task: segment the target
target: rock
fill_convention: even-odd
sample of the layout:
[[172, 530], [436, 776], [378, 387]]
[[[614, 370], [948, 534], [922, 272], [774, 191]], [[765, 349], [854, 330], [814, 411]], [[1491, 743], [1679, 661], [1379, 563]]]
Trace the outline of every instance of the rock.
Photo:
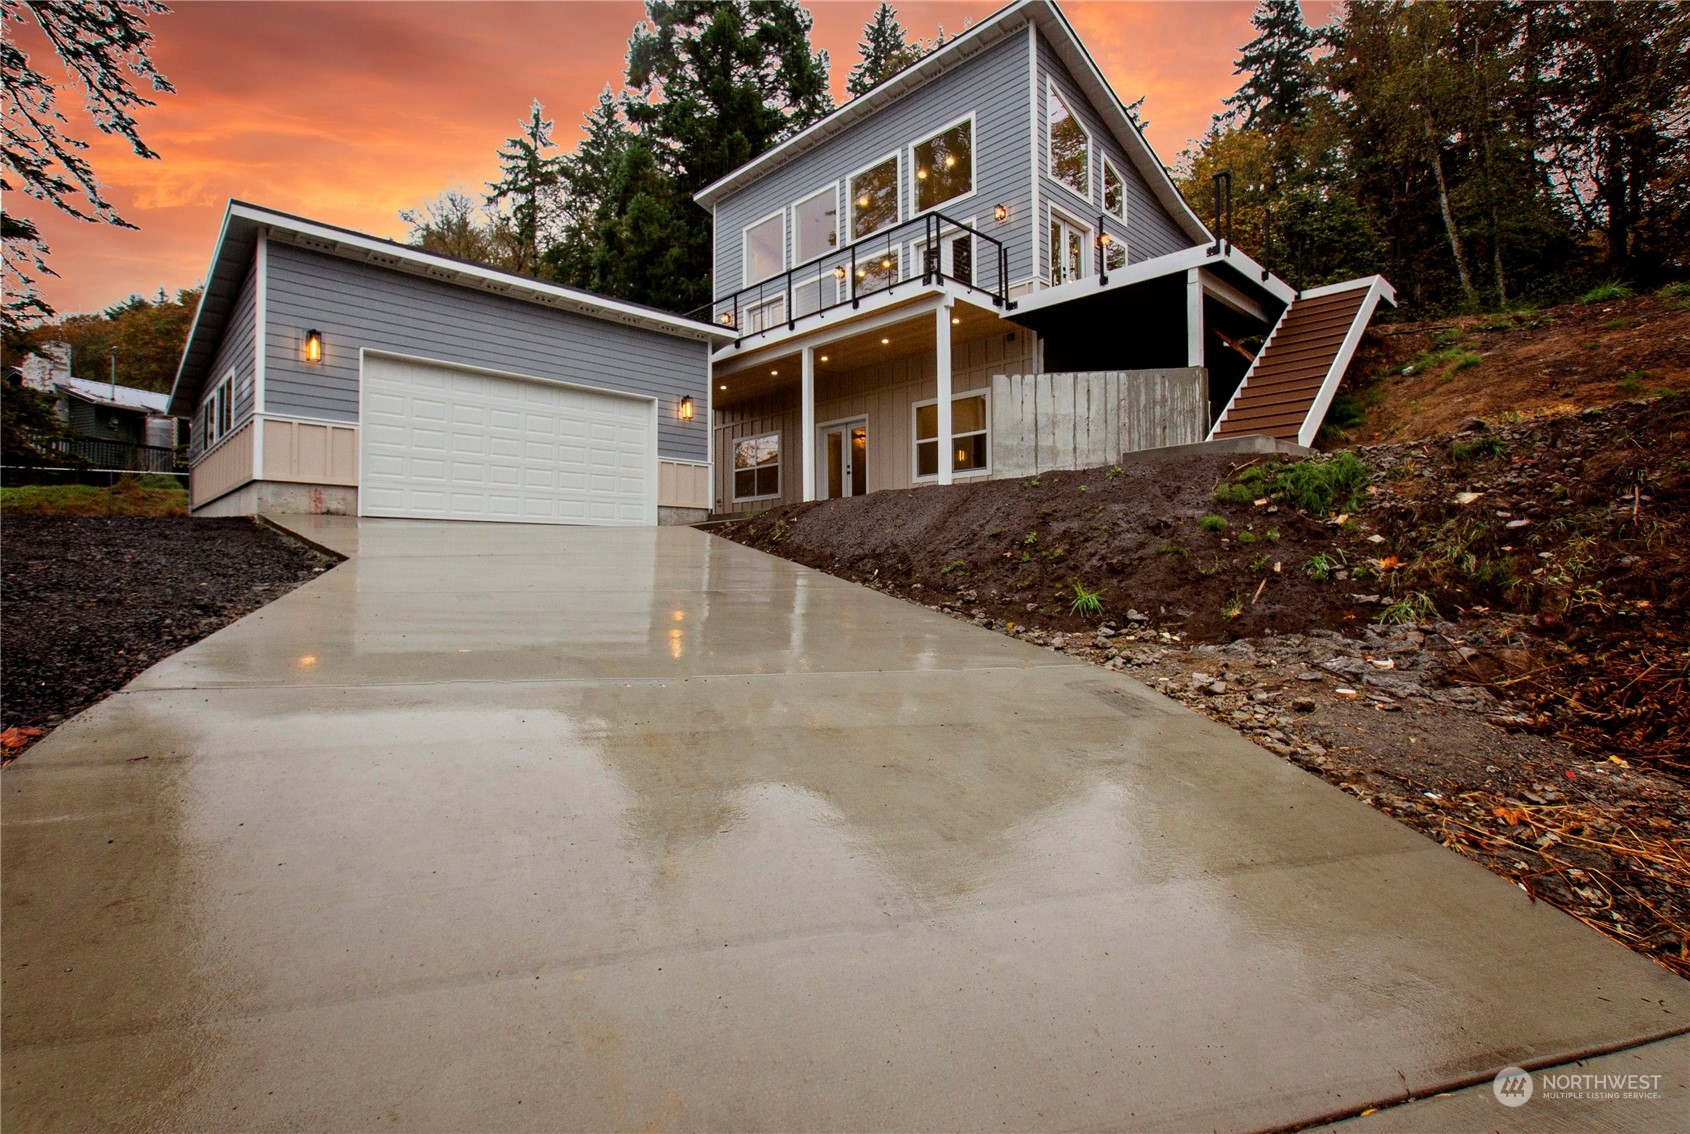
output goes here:
[[1470, 504], [1478, 500], [1484, 494], [1480, 492], [1464, 491], [1458, 493], [1453, 497], [1452, 502], [1459, 505], [1465, 505]]
[[1291, 707], [1295, 712], [1304, 713], [1314, 712], [1318, 706], [1313, 699], [1304, 697], [1294, 699], [1291, 703]]
[[1251, 700], [1257, 703], [1264, 703], [1272, 699], [1272, 694], [1264, 690], [1259, 690], [1251, 694]]
[[1206, 685], [1215, 680], [1211, 674], [1202, 671], [1195, 671], [1190, 674], [1189, 682], [1193, 688]]
[[1225, 694], [1228, 690], [1228, 684], [1222, 681], [1215, 681], [1207, 686], [1204, 691], [1211, 695], [1220, 695]]
[[1457, 432], [1488, 432], [1489, 428], [1486, 422], [1477, 417], [1470, 416], [1462, 420], [1457, 427]]
[[1531, 525], [1532, 521], [1528, 519], [1514, 519], [1509, 521], [1504, 525], [1505, 529], [1517, 529], [1526, 527]]
[[1305, 682], [1317, 682], [1323, 680], [1323, 676], [1317, 672], [1309, 671], [1303, 671], [1297, 675], [1297, 680]]

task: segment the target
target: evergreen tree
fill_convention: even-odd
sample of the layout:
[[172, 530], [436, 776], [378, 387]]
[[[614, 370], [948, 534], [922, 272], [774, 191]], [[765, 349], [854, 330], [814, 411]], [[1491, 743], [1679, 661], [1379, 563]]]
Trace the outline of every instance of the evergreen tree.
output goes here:
[[551, 138], [552, 122], [544, 118], [542, 105], [537, 99], [532, 103], [530, 116], [521, 133], [508, 139], [498, 153], [502, 179], [488, 185], [487, 205], [501, 209], [495, 217], [494, 235], [507, 245], [508, 268], [516, 272], [533, 273], [544, 267], [540, 255], [543, 244], [550, 244], [550, 233], [546, 231], [555, 211], [555, 198], [563, 167], [562, 158], [546, 152], [556, 148]]
[[860, 61], [853, 67], [847, 80], [846, 91], [851, 98], [859, 97], [919, 58], [919, 50], [908, 42], [905, 30], [898, 21], [896, 11], [890, 4], [882, 0], [870, 22], [864, 26], [863, 38], [858, 45]]
[[624, 103], [606, 86], [593, 109], [585, 117], [584, 133], [575, 150], [564, 158], [561, 177], [560, 217], [556, 242], [544, 252], [552, 279], [579, 287], [595, 288], [594, 259], [602, 213], [611, 195], [612, 184], [622, 163], [624, 152], [633, 137], [622, 109]]
[[[143, 0], [0, 0], [0, 97], [5, 103], [0, 193], [20, 192], [81, 220], [131, 228], [105, 197], [91, 164], [81, 155], [89, 145], [63, 132], [64, 115], [57, 108], [56, 97], [61, 85], [32, 67], [11, 25], [22, 25], [26, 13], [53, 48], [73, 86], [81, 87], [93, 126], [102, 133], [122, 138], [136, 156], [156, 160], [157, 156], [142, 140], [132, 112], [154, 104], [136, 89], [142, 81], [154, 91], [173, 93], [174, 89], [152, 62], [147, 16], [169, 12], [162, 3]], [[52, 308], [36, 293], [35, 282], [41, 274], [54, 274], [47, 263], [48, 250], [34, 221], [18, 215], [15, 204], [8, 204], [0, 218], [0, 282], [5, 298], [0, 304], [0, 334], [16, 340], [27, 321], [52, 317]]]
[[1251, 19], [1258, 34], [1242, 50], [1233, 74], [1246, 76], [1236, 93], [1223, 100], [1233, 116], [1245, 126], [1270, 132], [1302, 122], [1315, 84], [1310, 57], [1321, 37], [1305, 23], [1298, 0], [1262, 0]]

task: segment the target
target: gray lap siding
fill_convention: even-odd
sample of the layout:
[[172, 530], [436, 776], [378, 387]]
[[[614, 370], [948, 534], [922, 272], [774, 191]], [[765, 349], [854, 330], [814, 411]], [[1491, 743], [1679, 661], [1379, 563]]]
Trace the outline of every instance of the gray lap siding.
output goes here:
[[[707, 430], [701, 423], [708, 400], [708, 351], [705, 343], [599, 320], [278, 243], [268, 245], [265, 413], [356, 423], [359, 416], [359, 348], [365, 348], [657, 397], [659, 404], [659, 453], [667, 459], [708, 460]], [[323, 360], [314, 364], [303, 361], [301, 345], [308, 328], [323, 332]], [[675, 411], [683, 396], [693, 397], [699, 418], [682, 425]]]
[[[900, 216], [905, 222], [913, 216], [909, 146], [963, 117], [974, 113], [975, 193], [964, 199], [939, 207], [947, 216], [966, 222], [972, 218], [976, 229], [1007, 244], [1010, 283], [1032, 275], [1032, 254], [1022, 219], [1030, 206], [1028, 96], [1029, 49], [1025, 33], [1012, 36], [821, 144], [720, 202], [715, 209], [715, 296], [721, 299], [743, 286], [743, 229], [779, 210], [786, 210], [786, 266], [794, 268], [790, 206], [830, 184], [839, 184], [842, 211], [846, 207], [843, 179], [896, 152], [901, 160], [899, 183]], [[1011, 211], [1008, 224], [994, 220], [993, 206], [1002, 203]], [[920, 236], [913, 228], [897, 234], [905, 245]], [[849, 243], [849, 235], [841, 225], [841, 243]], [[991, 282], [996, 268], [981, 277]]]
[[[1102, 211], [1103, 157], [1107, 157], [1124, 178], [1127, 194], [1127, 223], [1110, 218], [1105, 225], [1116, 236], [1126, 233], [1129, 262], [1133, 263], [1191, 248], [1192, 242], [1153, 194], [1143, 175], [1127, 156], [1042, 34], [1038, 39], [1039, 81], [1037, 85], [1039, 137], [1036, 156], [1042, 206], [1046, 209], [1053, 206], [1094, 228]], [[1048, 80], [1054, 83], [1062, 98], [1092, 137], [1092, 157], [1089, 163], [1091, 197], [1089, 201], [1049, 175], [1046, 135], [1048, 120]], [[1048, 276], [1047, 238], [1040, 241], [1040, 272]], [[1048, 225], [1046, 218], [1040, 218], [1040, 225]]]
[[201, 411], [218, 386], [233, 372], [231, 434], [251, 418], [254, 411], [254, 385], [256, 369], [255, 341], [257, 312], [256, 301], [257, 272], [249, 267], [234, 304], [201, 394], [190, 429], [190, 460], [195, 462], [205, 450]]

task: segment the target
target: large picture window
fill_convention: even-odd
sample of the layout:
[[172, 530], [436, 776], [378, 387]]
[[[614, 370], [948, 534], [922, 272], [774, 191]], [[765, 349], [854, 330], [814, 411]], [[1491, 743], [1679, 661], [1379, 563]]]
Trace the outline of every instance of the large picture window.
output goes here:
[[783, 213], [776, 213], [746, 228], [744, 234], [745, 284], [750, 285], [785, 271], [785, 230]]
[[793, 205], [793, 221], [795, 266], [805, 264], [824, 256], [838, 246], [838, 193], [836, 185], [831, 186]]
[[898, 195], [898, 157], [894, 155], [852, 176], [847, 183], [847, 194], [850, 199], [851, 237], [855, 240], [897, 224], [900, 214]]
[[1103, 162], [1103, 205], [1106, 212], [1123, 220], [1127, 217], [1125, 180], [1112, 162], [1105, 158]]
[[1090, 201], [1090, 136], [1074, 115], [1053, 84], [1048, 91], [1048, 146], [1051, 177], [1065, 185]]
[[[956, 473], [983, 472], [989, 469], [987, 397], [983, 394], [969, 394], [952, 398], [952, 447], [953, 469]], [[938, 473], [939, 454], [937, 399], [915, 406], [915, 479], [936, 477]]]
[[912, 147], [915, 209], [919, 213], [973, 192], [973, 121], [968, 119], [954, 125]]
[[763, 499], [777, 497], [780, 493], [779, 470], [779, 433], [738, 440], [733, 449], [733, 492], [735, 501]]

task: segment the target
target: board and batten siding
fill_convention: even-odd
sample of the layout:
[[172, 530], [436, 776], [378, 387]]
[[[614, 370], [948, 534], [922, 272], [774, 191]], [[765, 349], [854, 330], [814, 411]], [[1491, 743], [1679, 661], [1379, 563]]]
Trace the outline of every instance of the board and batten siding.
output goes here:
[[[1126, 185], [1128, 205], [1125, 229], [1129, 264], [1188, 249], [1193, 243], [1152, 192], [1142, 173], [1131, 161], [1046, 39], [1038, 35], [1039, 79], [1035, 90], [1038, 103], [1036, 160], [1039, 178], [1041, 208], [1038, 275], [1049, 280], [1048, 211], [1052, 206], [1094, 229], [1102, 212], [1103, 158], [1107, 157], [1122, 175]], [[1052, 83], [1092, 138], [1092, 156], [1088, 163], [1091, 185], [1090, 201], [1080, 197], [1065, 184], [1050, 177], [1048, 158], [1048, 92]], [[1123, 227], [1118, 220], [1104, 222], [1114, 235], [1119, 236]], [[1096, 270], [1094, 247], [1091, 267]]]
[[[868, 491], [908, 488], [914, 484], [914, 405], [936, 397], [937, 381], [934, 357], [930, 354], [906, 356], [839, 374], [817, 373], [817, 426], [865, 417], [868, 430]], [[720, 510], [754, 512], [802, 499], [800, 438], [801, 418], [798, 390], [793, 388], [718, 409], [715, 499]], [[990, 389], [995, 375], [1019, 372], [1033, 365], [1034, 335], [1021, 329], [953, 344], [953, 396]], [[780, 434], [781, 498], [767, 501], [734, 502], [732, 488], [734, 442], [771, 433]], [[817, 468], [822, 469], [819, 450]]]
[[190, 429], [190, 463], [197, 462], [205, 451], [200, 411], [230, 371], [234, 372], [231, 434], [251, 418], [255, 410], [254, 403], [257, 272], [249, 267], [227, 321], [201, 394]]
[[[657, 397], [660, 456], [684, 460], [707, 461], [708, 431], [701, 418], [708, 401], [708, 344], [602, 320], [274, 242], [268, 246], [265, 413], [356, 424], [359, 417], [359, 348]], [[301, 349], [307, 329], [323, 333], [323, 360], [315, 364], [304, 362]], [[682, 396], [692, 396], [701, 416], [690, 423], [679, 422], [676, 409]]]
[[[794, 268], [790, 206], [833, 183], [839, 187], [841, 207], [840, 248], [850, 241], [844, 222], [844, 179], [894, 152], [900, 154], [899, 213], [906, 223], [914, 214], [909, 150], [912, 145], [971, 113], [975, 115], [975, 193], [939, 207], [943, 213], [1005, 243], [1009, 260], [1010, 284], [1034, 274], [1024, 219], [1030, 207], [1028, 89], [1029, 54], [1025, 35], [1015, 35], [975, 56], [719, 202], [714, 210], [714, 292], [719, 300], [743, 287], [743, 229], [779, 210], [786, 210], [786, 266]], [[992, 208], [1000, 203], [1009, 207], [1009, 222], [996, 222]], [[916, 226], [897, 234], [906, 246], [920, 237]], [[995, 269], [981, 269], [990, 282]]]

